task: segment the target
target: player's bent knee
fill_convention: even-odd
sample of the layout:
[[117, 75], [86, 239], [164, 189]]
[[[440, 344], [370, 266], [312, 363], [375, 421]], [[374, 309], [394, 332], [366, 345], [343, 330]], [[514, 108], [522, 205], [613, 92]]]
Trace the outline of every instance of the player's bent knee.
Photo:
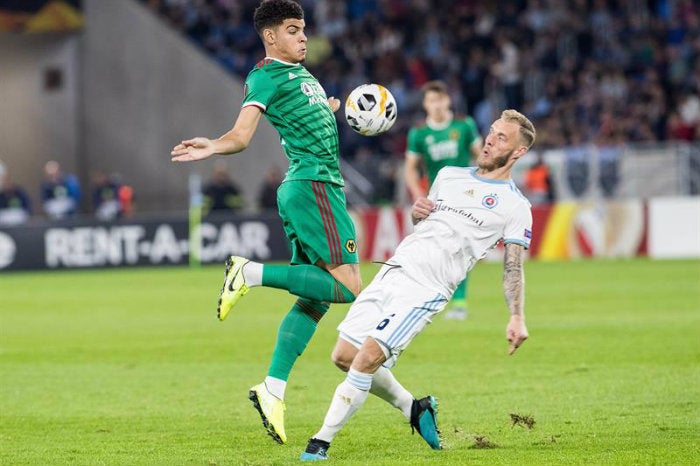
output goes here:
[[352, 359], [348, 359], [342, 355], [336, 354], [334, 351], [331, 357], [334, 364], [342, 371], [347, 372], [352, 364]]
[[328, 268], [329, 272], [333, 275], [335, 279], [343, 285], [348, 293], [347, 294], [352, 294], [352, 296], [346, 296], [346, 302], [352, 302], [360, 293], [362, 286], [362, 282], [358, 264], [343, 264], [332, 268]]
[[334, 364], [340, 369], [345, 372], [349, 370], [352, 364], [354, 358], [357, 353], [357, 349], [346, 342], [339, 340], [339, 342], [334, 349], [331, 355], [331, 358]]
[[361, 290], [362, 285], [360, 277], [351, 277], [341, 282], [347, 289], [348, 291], [352, 293], [352, 302], [358, 296]]
[[387, 360], [387, 356], [383, 348], [380, 344], [370, 337], [365, 342], [360, 350], [353, 360], [351, 367], [356, 370], [365, 373], [373, 373]]

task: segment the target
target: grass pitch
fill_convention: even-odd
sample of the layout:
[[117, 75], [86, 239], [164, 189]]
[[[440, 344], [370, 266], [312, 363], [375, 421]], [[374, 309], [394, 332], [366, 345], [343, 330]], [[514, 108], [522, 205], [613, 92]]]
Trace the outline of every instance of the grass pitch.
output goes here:
[[[223, 267], [207, 267], [197, 270], [170, 268], [4, 274], [0, 276], [0, 464], [155, 465], [294, 465], [309, 438], [320, 426], [334, 389], [343, 377], [328, 357], [336, 339], [335, 327], [348, 306], [334, 305], [293, 372], [287, 392], [287, 446], [275, 445], [265, 434], [258, 416], [247, 399], [247, 390], [265, 376], [278, 324], [294, 299], [284, 291], [255, 289], [245, 296], [224, 323], [217, 322], [215, 308]], [[700, 261], [636, 261], [528, 262], [526, 315], [531, 338], [510, 358], [504, 336], [507, 312], [501, 292], [501, 264], [479, 264], [471, 277], [470, 314], [466, 322], [445, 321], [440, 315], [400, 358], [394, 374], [415, 395], [435, 394], [440, 400], [439, 419], [448, 448], [432, 452], [394, 409], [372, 396], [336, 439], [329, 452], [332, 464], [509, 464], [699, 464], [700, 455]], [[368, 283], [377, 266], [363, 265], [364, 280]]]

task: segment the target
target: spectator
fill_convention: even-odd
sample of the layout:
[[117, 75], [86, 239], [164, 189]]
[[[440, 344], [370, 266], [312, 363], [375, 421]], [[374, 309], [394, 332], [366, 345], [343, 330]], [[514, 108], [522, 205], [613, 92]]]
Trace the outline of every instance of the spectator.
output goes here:
[[95, 217], [100, 220], [107, 221], [114, 220], [122, 216], [123, 212], [119, 197], [120, 184], [112, 177], [108, 177], [104, 172], [96, 172], [93, 179], [93, 185], [92, 198], [94, 213]]
[[510, 37], [508, 33], [504, 32], [497, 35], [497, 45], [500, 56], [499, 60], [494, 66], [492, 70], [493, 74], [497, 77], [502, 87], [504, 99], [504, 107], [515, 109], [522, 108], [523, 102], [523, 86], [520, 66], [520, 52], [518, 48]]
[[582, 137], [579, 131], [573, 131], [570, 136], [567, 147], [565, 149], [565, 163], [566, 177], [571, 193], [577, 198], [582, 196], [588, 188], [589, 180], [591, 154], [589, 146], [582, 141]]
[[544, 160], [541, 152], [538, 152], [536, 161], [525, 171], [525, 187], [526, 195], [533, 206], [549, 204], [554, 202], [555, 198], [555, 192], [551, 174], [549, 168]]
[[203, 187], [203, 215], [226, 212], [231, 213], [237, 213], [244, 207], [244, 200], [240, 189], [232, 180], [228, 173], [225, 161], [220, 160], [215, 162], [211, 180]]
[[48, 217], [53, 220], [61, 220], [74, 216], [77, 211], [80, 199], [80, 190], [77, 178], [73, 175], [64, 176], [59, 163], [53, 160], [46, 163], [44, 167], [44, 178], [41, 184], [41, 199], [44, 210]]
[[128, 217], [132, 215], [134, 207], [133, 204], [133, 188], [128, 185], [120, 183], [120, 186], [118, 191], [118, 195], [120, 207], [123, 216]]
[[622, 139], [619, 127], [619, 123], [615, 121], [611, 113], [607, 112], [601, 116], [601, 124], [595, 142], [598, 154], [599, 166], [599, 183], [604, 197], [609, 198], [614, 196], [619, 182], [619, 160], [621, 152]]
[[277, 190], [282, 181], [282, 173], [278, 166], [272, 164], [265, 172], [263, 183], [258, 195], [258, 201], [260, 209], [264, 211], [271, 210], [277, 211]]
[[0, 225], [17, 225], [25, 222], [31, 217], [31, 205], [29, 197], [25, 190], [13, 181], [8, 173], [4, 172], [0, 177]]

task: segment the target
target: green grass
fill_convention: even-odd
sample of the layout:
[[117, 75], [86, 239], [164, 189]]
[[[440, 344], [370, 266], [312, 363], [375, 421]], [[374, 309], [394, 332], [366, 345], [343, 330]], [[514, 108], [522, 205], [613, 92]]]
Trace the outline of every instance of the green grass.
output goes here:
[[[287, 393], [287, 446], [277, 446], [264, 433], [246, 391], [265, 376], [279, 322], [293, 299], [284, 291], [256, 289], [245, 297], [224, 324], [215, 320], [215, 304], [223, 268], [207, 267], [197, 270], [170, 268], [4, 274], [0, 276], [0, 464], [155, 465], [241, 465], [295, 464], [308, 439], [320, 426], [334, 389], [343, 377], [328, 357], [337, 337], [335, 328], [348, 306], [333, 306], [292, 375]], [[410, 429], [397, 411], [372, 396], [338, 436], [330, 451], [333, 464], [700, 464], [700, 261], [635, 261], [529, 262], [527, 266], [527, 316], [531, 338], [510, 358], [504, 336], [507, 313], [502, 296], [500, 264], [480, 264], [471, 277], [470, 318], [457, 323], [438, 317], [401, 357], [394, 373], [414, 395], [435, 394], [440, 398], [440, 420], [448, 448], [432, 452]], [[512, 426], [510, 413], [533, 416], [535, 427]], [[367, 264], [362, 270], [367, 284], [377, 266]]]

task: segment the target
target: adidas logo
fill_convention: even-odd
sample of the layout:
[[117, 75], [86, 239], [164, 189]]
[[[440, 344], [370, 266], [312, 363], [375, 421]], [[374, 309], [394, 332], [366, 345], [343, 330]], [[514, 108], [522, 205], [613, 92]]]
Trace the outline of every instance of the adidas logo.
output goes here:
[[290, 80], [294, 79], [298, 77], [297, 75], [291, 72], [289, 72], [288, 75], [289, 80]]

